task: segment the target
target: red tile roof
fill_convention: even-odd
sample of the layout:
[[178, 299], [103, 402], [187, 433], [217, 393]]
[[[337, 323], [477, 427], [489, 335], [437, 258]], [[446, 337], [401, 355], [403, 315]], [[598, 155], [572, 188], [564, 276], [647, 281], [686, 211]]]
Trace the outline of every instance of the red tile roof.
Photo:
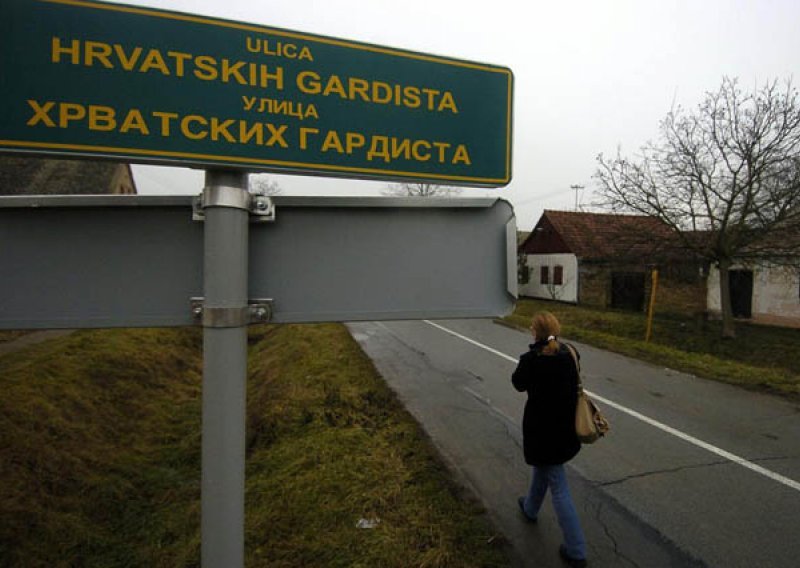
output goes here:
[[520, 248], [529, 254], [572, 253], [582, 259], [598, 260], [603, 259], [629, 259], [646, 260], [659, 252], [666, 241], [671, 241], [674, 233], [668, 226], [657, 218], [646, 216], [575, 212], [545, 210], [531, 235]]

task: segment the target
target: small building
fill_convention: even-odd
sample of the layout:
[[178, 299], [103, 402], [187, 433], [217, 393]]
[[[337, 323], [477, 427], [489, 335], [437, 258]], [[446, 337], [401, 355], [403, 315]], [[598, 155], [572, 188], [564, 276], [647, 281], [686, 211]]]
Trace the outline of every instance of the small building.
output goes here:
[[[800, 328], [800, 270], [792, 266], [781, 266], [764, 262], [751, 263], [735, 265], [729, 272], [729, 278], [732, 309], [734, 317], [764, 324]], [[721, 312], [719, 277], [719, 270], [712, 266], [708, 277], [708, 311], [713, 316], [718, 316]]]
[[0, 195], [44, 195], [107, 194], [133, 194], [137, 192], [131, 169], [129, 164], [103, 161], [63, 160], [16, 156], [0, 156]]
[[520, 246], [521, 265], [520, 294], [529, 297], [562, 301], [600, 307], [644, 311], [650, 288], [652, 269], [659, 268], [658, 306], [660, 310], [692, 314], [706, 310], [706, 270], [701, 263], [685, 255], [676, 254], [673, 230], [656, 218], [644, 216], [545, 210], [530, 235]]

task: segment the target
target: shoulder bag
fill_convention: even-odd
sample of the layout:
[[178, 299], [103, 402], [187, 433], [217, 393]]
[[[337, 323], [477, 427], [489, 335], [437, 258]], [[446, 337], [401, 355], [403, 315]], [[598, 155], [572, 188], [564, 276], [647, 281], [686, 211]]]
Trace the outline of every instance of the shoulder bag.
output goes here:
[[589, 444], [593, 443], [606, 434], [610, 429], [609, 423], [596, 405], [584, 391], [581, 378], [580, 365], [574, 348], [570, 345], [566, 345], [571, 354], [576, 366], [578, 395], [577, 400], [575, 426], [577, 436], [580, 442], [584, 444]]

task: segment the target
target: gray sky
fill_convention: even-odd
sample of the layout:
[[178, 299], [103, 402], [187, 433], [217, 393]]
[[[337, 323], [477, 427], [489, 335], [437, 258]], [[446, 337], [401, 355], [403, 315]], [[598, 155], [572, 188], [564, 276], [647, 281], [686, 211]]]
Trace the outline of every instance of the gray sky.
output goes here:
[[[738, 78], [746, 90], [775, 78], [800, 80], [800, 2], [796, 0], [667, 0], [511, 1], [471, 2], [462, 0], [132, 0], [125, 2], [342, 38], [511, 67], [515, 75], [514, 112], [513, 182], [499, 190], [464, 189], [461, 196], [499, 196], [513, 202], [519, 228], [531, 229], [545, 208], [573, 210], [577, 196], [570, 185], [585, 185], [579, 202], [589, 206], [597, 153], [614, 153], [619, 145], [628, 156], [658, 134], [658, 124], [674, 104], [694, 108], [706, 92], [718, 88], [724, 75]], [[136, 181], [141, 194], [197, 194], [203, 185], [202, 172], [178, 168], [134, 166]], [[387, 183], [297, 176], [272, 176], [288, 195], [378, 195]]]

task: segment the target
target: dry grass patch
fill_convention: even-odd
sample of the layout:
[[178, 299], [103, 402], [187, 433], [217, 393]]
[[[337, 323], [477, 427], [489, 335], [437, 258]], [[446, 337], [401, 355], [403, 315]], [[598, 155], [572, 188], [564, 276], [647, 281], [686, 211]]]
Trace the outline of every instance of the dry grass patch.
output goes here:
[[[159, 567], [200, 566], [200, 403], [202, 333], [199, 329], [83, 331], [0, 357], [0, 557], [0, 566], [53, 567]], [[247, 416], [246, 565], [250, 567], [365, 566], [503, 566], [509, 563], [483, 511], [454, 486], [426, 437], [396, 399], [342, 325], [286, 326], [260, 326], [250, 330], [250, 369]], [[356, 528], [361, 518], [380, 521], [373, 529]]]

